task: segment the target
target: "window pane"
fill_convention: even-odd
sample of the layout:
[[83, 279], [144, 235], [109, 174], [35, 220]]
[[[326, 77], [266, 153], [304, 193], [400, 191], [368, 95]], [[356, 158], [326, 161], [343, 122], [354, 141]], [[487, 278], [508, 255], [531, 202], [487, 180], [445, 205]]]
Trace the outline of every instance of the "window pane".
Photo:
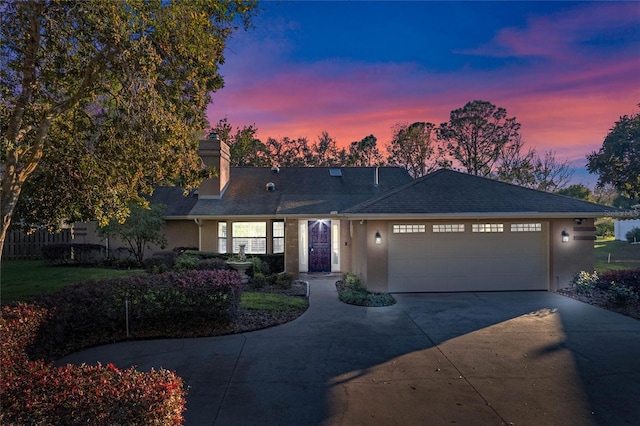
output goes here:
[[284, 222], [273, 222], [273, 237], [284, 237]]
[[438, 225], [433, 225], [433, 232], [436, 233], [442, 233], [461, 232], [465, 232], [465, 225], [463, 224], [436, 224]]
[[426, 225], [422, 224], [406, 224], [408, 225], [401, 224], [403, 225], [397, 224], [399, 225], [393, 225], [393, 233], [424, 233], [426, 230]]
[[226, 253], [227, 251], [227, 223], [225, 222], [219, 222], [218, 225], [218, 252], [221, 253]]
[[541, 232], [542, 228], [541, 223], [518, 223], [514, 224], [511, 224], [511, 232]]
[[266, 237], [266, 222], [234, 222], [232, 226], [233, 226], [233, 237], [250, 237], [248, 238], [257, 237]]
[[273, 247], [273, 253], [284, 253], [284, 228], [285, 230], [284, 222], [272, 222], [273, 233], [273, 237], [272, 241]]
[[503, 224], [492, 223], [488, 223], [486, 224], [472, 224], [472, 232], [487, 233], [492, 233], [503, 232], [504, 228]]
[[233, 238], [233, 253], [240, 253], [240, 245], [245, 245], [245, 254], [262, 254], [266, 253], [266, 238]]

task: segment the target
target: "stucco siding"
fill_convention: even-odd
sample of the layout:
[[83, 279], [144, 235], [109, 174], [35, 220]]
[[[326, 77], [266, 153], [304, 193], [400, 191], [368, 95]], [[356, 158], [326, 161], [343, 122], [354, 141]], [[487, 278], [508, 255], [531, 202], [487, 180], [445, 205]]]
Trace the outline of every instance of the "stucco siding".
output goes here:
[[[595, 263], [594, 243], [595, 235], [594, 219], [587, 219], [578, 224], [571, 219], [553, 221], [550, 233], [551, 263], [551, 290], [555, 290], [569, 286], [572, 279], [577, 273], [583, 270], [593, 272]], [[562, 242], [562, 231], [566, 231], [569, 235], [569, 242]]]

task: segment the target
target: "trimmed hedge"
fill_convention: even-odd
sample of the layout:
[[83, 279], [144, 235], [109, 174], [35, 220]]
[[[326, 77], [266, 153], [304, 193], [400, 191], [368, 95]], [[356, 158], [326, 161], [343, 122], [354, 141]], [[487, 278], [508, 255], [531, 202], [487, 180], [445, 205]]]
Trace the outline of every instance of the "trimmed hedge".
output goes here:
[[25, 349], [34, 344], [41, 326], [52, 320], [51, 311], [37, 305], [24, 303], [13, 306], [4, 306], [0, 320], [0, 330], [2, 334], [0, 382], [2, 405], [0, 424], [86, 424], [107, 425], [120, 424], [153, 425], [182, 424], [186, 391], [182, 380], [173, 373], [164, 369], [143, 373], [133, 369], [121, 370], [111, 365], [54, 367], [43, 360], [30, 360]]
[[[33, 345], [27, 348], [29, 355], [34, 359], [53, 359], [85, 347], [133, 338], [171, 336], [174, 329], [191, 329], [207, 325], [225, 325], [238, 314], [241, 294], [241, 277], [236, 271], [192, 271], [184, 273], [167, 272], [163, 274], [134, 276], [115, 280], [91, 281], [66, 287], [58, 292], [45, 294], [35, 299], [36, 303], [50, 312], [51, 318], [39, 327], [37, 338]], [[130, 337], [126, 335], [125, 307], [128, 303], [128, 313]], [[158, 335], [158, 329], [165, 333]]]
[[70, 264], [89, 265], [97, 265], [103, 262], [106, 256], [106, 250], [104, 246], [99, 244], [90, 244], [67, 243], [63, 244], [49, 244], [42, 247], [41, 252], [46, 264], [51, 265], [66, 265]]

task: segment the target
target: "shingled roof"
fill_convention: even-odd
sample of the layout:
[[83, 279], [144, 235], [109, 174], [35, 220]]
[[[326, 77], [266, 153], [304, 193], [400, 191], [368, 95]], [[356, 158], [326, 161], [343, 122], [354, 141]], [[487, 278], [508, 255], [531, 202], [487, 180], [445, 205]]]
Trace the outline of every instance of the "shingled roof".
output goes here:
[[[169, 216], [198, 217], [265, 216], [296, 215], [328, 215], [335, 211], [339, 212], [413, 180], [405, 169], [397, 167], [378, 167], [378, 185], [374, 185], [376, 167], [349, 167], [335, 168], [323, 167], [305, 168], [301, 167], [281, 168], [276, 174], [270, 168], [231, 168], [229, 183], [221, 198], [217, 199], [196, 199], [195, 195], [184, 197], [174, 189], [157, 189], [152, 198], [153, 202], [161, 202], [171, 207]], [[275, 184], [275, 190], [269, 192], [266, 186], [269, 182]], [[332, 176], [330, 170], [339, 171], [340, 176]]]
[[614, 208], [555, 194], [529, 189], [495, 180], [449, 170], [442, 169], [410, 182], [346, 210], [344, 214], [361, 215], [433, 215], [485, 216], [496, 215], [502, 216], [511, 214], [522, 215], [530, 214], [535, 215], [561, 216], [565, 214], [579, 214], [586, 217], [595, 217], [604, 216], [618, 210]]

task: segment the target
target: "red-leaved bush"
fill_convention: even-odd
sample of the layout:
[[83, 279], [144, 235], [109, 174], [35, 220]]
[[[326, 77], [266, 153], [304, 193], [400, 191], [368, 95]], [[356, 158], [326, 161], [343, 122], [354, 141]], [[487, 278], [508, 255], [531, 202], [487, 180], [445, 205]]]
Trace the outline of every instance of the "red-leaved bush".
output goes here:
[[606, 271], [599, 274], [599, 283], [604, 289], [614, 283], [619, 286], [623, 286], [633, 290], [640, 294], [640, 269], [635, 269], [633, 270], [618, 270]]
[[119, 370], [112, 365], [54, 367], [43, 360], [30, 360], [25, 351], [26, 347], [33, 344], [39, 327], [52, 319], [46, 309], [33, 304], [22, 303], [14, 306], [4, 306], [0, 320], [1, 345], [0, 396], [2, 407], [0, 414], [0, 423], [4, 425], [43, 424], [88, 424], [103, 425], [122, 424], [153, 425], [182, 424], [186, 393], [182, 380], [170, 371], [161, 370], [142, 373], [133, 369]]
[[1, 345], [0, 370], [0, 424], [31, 424], [162, 425], [182, 423], [186, 394], [182, 380], [170, 371], [162, 370], [143, 373], [133, 369], [119, 370], [113, 365], [53, 367], [51, 360], [84, 347], [126, 339], [125, 300], [129, 308], [129, 321], [133, 337], [141, 336], [148, 337], [163, 335], [163, 327], [186, 329], [201, 324], [213, 326], [231, 321], [239, 310], [241, 279], [236, 271], [194, 271], [182, 274], [173, 273], [85, 283], [69, 287], [26, 303], [4, 306], [0, 320]]

